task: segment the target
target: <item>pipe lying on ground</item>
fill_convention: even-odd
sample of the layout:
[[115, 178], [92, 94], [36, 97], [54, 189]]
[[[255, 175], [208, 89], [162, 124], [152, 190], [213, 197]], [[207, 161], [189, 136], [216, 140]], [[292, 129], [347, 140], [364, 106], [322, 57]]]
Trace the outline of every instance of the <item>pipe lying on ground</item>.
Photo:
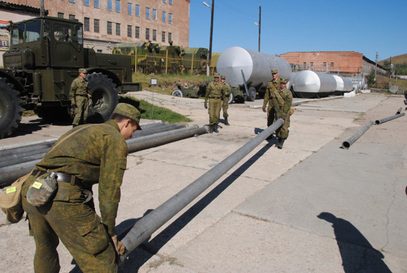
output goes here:
[[[185, 139], [185, 138], [203, 134], [208, 132], [208, 128], [204, 126], [204, 127], [199, 128], [197, 124], [191, 127], [178, 129], [142, 137], [138, 138], [132, 139], [127, 140], [128, 148], [129, 153], [161, 145], [178, 140]], [[37, 154], [37, 160], [33, 160], [25, 162], [20, 162], [16, 164], [0, 167], [0, 187], [3, 187], [9, 185], [17, 179], [31, 171], [35, 166], [36, 163], [38, 163], [48, 150], [48, 149]]]
[[207, 172], [157, 208], [142, 218], [135, 224], [121, 241], [126, 247], [126, 254], [120, 257], [120, 261], [123, 262], [126, 258], [128, 254], [143, 242], [154, 232], [175, 215], [216, 181], [229, 170], [234, 166], [276, 130], [284, 124], [284, 119], [279, 119], [258, 135], [228, 157]]
[[373, 125], [373, 121], [371, 121], [368, 123], [363, 127], [356, 133], [346, 141], [345, 140], [342, 144], [342, 148], [347, 149], [358, 139]]
[[208, 128], [204, 126], [204, 127], [199, 128], [197, 124], [193, 126], [188, 128], [183, 128], [155, 134], [137, 138], [127, 140], [128, 150], [129, 152], [133, 152], [148, 148], [154, 147], [160, 145], [189, 137], [196, 135], [200, 135], [208, 132]]
[[376, 120], [375, 123], [377, 125], [381, 124], [386, 122], [400, 117], [405, 115], [405, 113], [399, 113], [401, 114], [397, 114], [386, 118], [380, 120]]
[[175, 124], [169, 124], [162, 126], [152, 128], [148, 130], [144, 130], [143, 126], [142, 125], [143, 130], [137, 130], [137, 131], [133, 133], [132, 138], [136, 138], [144, 136], [158, 133], [168, 131], [183, 128], [185, 128], [189, 126], [186, 124], [177, 124], [173, 123]]
[[396, 113], [396, 114], [400, 114], [402, 111], [402, 107], [400, 107]]

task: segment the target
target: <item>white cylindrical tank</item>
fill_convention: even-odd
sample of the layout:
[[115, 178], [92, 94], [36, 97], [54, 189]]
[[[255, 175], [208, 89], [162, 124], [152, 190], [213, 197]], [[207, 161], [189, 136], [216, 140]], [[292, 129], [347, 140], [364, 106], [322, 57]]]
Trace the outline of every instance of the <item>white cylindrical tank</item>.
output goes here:
[[226, 80], [233, 88], [244, 83], [241, 70], [243, 70], [246, 82], [253, 86], [267, 86], [267, 83], [272, 80], [271, 69], [278, 69], [280, 78], [290, 79], [291, 73], [291, 66], [286, 60], [280, 57], [254, 51], [240, 47], [231, 47], [222, 52], [217, 63], [217, 71], [218, 73], [226, 76]]
[[301, 94], [308, 97], [322, 96], [332, 94], [335, 92], [336, 87], [337, 83], [333, 75], [326, 74], [326, 73], [310, 71], [308, 70], [304, 70], [295, 74], [290, 80], [290, 86], [294, 92]]
[[334, 90], [339, 91], [344, 91], [344, 82], [343, 78], [337, 75], [332, 75], [336, 81], [336, 89]]
[[342, 78], [344, 82], [344, 87], [343, 91], [345, 92], [349, 92], [353, 90], [354, 89], [352, 79], [348, 77], [344, 77]]

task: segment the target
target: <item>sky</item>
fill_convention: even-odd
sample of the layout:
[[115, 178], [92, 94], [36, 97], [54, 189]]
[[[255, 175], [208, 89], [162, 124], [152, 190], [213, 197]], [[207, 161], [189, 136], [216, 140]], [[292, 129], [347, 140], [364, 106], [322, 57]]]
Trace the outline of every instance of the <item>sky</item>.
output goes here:
[[[338, 1], [326, 0], [214, 0], [214, 15], [212, 52], [222, 52], [230, 47], [236, 46], [258, 51], [259, 27], [255, 23], [259, 23], [259, 9], [261, 5], [261, 52], [273, 55], [277, 55], [289, 52], [306, 51], [353, 51], [361, 53], [372, 61], [385, 59], [407, 53], [407, 0], [344, 0]], [[211, 6], [212, 0], [190, 0], [190, 28], [189, 47], [200, 47], [209, 48], [211, 9], [204, 5], [203, 1]]]

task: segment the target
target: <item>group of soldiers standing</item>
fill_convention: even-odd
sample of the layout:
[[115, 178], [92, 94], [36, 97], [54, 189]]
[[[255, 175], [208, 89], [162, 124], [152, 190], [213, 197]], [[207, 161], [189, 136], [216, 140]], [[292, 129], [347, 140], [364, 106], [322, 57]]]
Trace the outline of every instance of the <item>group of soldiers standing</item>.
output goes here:
[[[293, 96], [291, 92], [286, 87], [288, 80], [279, 78], [279, 74], [277, 69], [271, 69], [272, 81], [268, 83], [264, 98], [262, 110], [267, 113], [267, 127], [271, 126], [276, 121], [281, 118], [284, 120], [284, 124], [276, 130], [275, 135], [278, 140], [277, 147], [282, 150], [285, 140], [288, 138], [290, 122], [290, 117], [293, 112], [293, 108], [291, 108]], [[231, 86], [225, 82], [226, 77], [215, 73], [213, 82], [209, 83], [206, 90], [204, 106], [208, 110], [209, 116], [209, 133], [218, 133], [220, 112], [222, 108], [223, 110], [224, 124], [229, 126], [227, 108], [228, 110], [228, 99], [231, 93]], [[274, 136], [272, 135], [267, 139], [270, 139]], [[208, 107], [208, 99], [209, 101], [209, 110]]]

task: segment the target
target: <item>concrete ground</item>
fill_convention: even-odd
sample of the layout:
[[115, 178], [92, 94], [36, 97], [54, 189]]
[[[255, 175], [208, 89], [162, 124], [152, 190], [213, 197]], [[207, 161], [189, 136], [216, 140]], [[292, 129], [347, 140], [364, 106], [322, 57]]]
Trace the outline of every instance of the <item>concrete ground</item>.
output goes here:
[[[275, 147], [275, 139], [261, 144], [183, 210], [157, 231], [144, 243], [130, 254], [120, 268], [120, 272], [335, 272], [407, 272], [407, 228], [406, 223], [407, 145], [407, 125], [405, 116], [379, 125], [374, 125], [347, 150], [341, 148], [342, 144], [368, 122], [394, 115], [400, 107], [404, 108], [402, 96], [370, 93], [347, 98], [341, 97], [304, 101], [291, 118], [290, 136], [281, 151]], [[117, 219], [117, 229], [119, 233], [132, 226], [136, 221], [193, 182], [241, 147], [265, 128], [266, 116], [261, 110], [262, 100], [230, 105], [229, 112], [231, 125], [222, 127], [219, 134], [206, 134], [130, 154], [122, 188], [122, 196]], [[4, 214], [0, 214], [0, 268], [7, 268], [7, 272], [32, 272], [35, 246], [28, 234], [27, 221], [7, 226]], [[165, 96], [144, 91], [131, 93], [135, 97], [146, 100], [188, 116], [200, 127], [208, 123], [208, 116], [202, 100]], [[23, 128], [34, 128], [11, 138], [0, 140], [0, 149], [19, 142], [36, 142], [55, 138], [68, 130], [71, 126], [49, 126], [32, 119], [23, 119]], [[80, 272], [62, 243], [59, 248], [62, 272]]]

